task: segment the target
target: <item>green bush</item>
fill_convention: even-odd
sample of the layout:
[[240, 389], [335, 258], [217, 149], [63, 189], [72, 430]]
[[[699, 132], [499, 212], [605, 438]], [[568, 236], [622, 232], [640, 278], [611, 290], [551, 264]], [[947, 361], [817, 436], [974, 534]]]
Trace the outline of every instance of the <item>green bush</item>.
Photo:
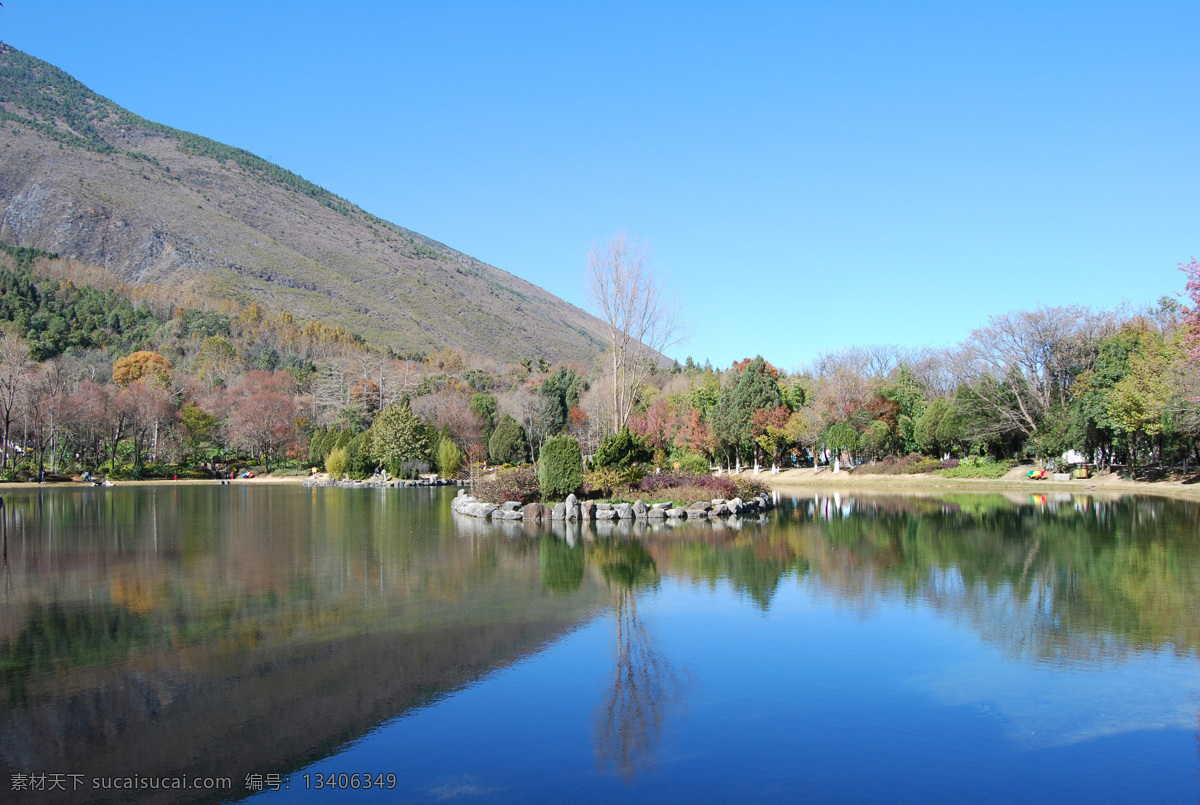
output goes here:
[[705, 475], [710, 473], [710, 465], [706, 457], [696, 453], [685, 453], [677, 457], [674, 462], [676, 472], [687, 475]]
[[591, 461], [591, 468], [596, 469], [614, 468], [624, 470], [628, 469], [637, 464], [648, 462], [653, 458], [653, 451], [642, 438], [632, 433], [627, 428], [616, 434], [606, 437], [601, 443]]
[[583, 468], [581, 452], [578, 443], [574, 437], [564, 435], [549, 438], [543, 445], [538, 463], [538, 477], [543, 501], [563, 500], [567, 495], [580, 492], [583, 487]]
[[493, 461], [500, 464], [507, 463], [516, 464], [525, 462], [528, 457], [528, 445], [524, 432], [518, 423], [511, 416], [505, 415], [497, 425], [489, 441], [489, 453]]
[[457, 477], [461, 469], [463, 461], [463, 453], [449, 437], [443, 437], [438, 443], [437, 450], [435, 456], [439, 475], [444, 478], [453, 478]]
[[1013, 461], [994, 461], [987, 458], [970, 457], [959, 462], [958, 466], [943, 470], [940, 474], [947, 478], [970, 478], [997, 479], [1002, 477], [1017, 464]]
[[336, 480], [340, 480], [350, 470], [350, 457], [349, 450], [345, 447], [334, 447], [329, 453], [325, 460], [325, 468], [330, 477]]
[[639, 488], [646, 475], [645, 469], [639, 465], [625, 469], [611, 468], [589, 469], [584, 475], [584, 492], [587, 497], [595, 498], [622, 499], [628, 496], [632, 490]]

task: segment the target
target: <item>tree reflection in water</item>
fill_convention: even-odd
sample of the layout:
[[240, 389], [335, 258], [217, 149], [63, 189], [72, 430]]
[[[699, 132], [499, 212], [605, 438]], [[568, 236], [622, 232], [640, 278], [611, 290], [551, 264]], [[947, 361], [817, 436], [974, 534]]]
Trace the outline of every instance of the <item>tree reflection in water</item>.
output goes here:
[[681, 701], [685, 679], [655, 647], [638, 612], [637, 593], [640, 588], [657, 588], [660, 575], [654, 560], [641, 542], [630, 539], [610, 539], [597, 542], [590, 555], [608, 584], [613, 597], [613, 610], [616, 617], [616, 667], [608, 694], [597, 710], [595, 729], [596, 762], [603, 771], [610, 768], [626, 780], [632, 779], [638, 772], [652, 765], [655, 751], [662, 737], [669, 711]]

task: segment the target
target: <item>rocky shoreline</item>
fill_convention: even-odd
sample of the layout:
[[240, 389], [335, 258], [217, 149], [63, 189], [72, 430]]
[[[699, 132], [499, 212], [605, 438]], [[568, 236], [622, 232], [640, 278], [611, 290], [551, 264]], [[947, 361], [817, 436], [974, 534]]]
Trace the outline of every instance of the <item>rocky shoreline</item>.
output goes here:
[[761, 514], [775, 507], [773, 501], [764, 493], [745, 501], [739, 498], [696, 502], [684, 507], [675, 507], [671, 502], [650, 504], [640, 501], [629, 503], [608, 503], [577, 499], [575, 495], [569, 495], [566, 500], [549, 507], [540, 503], [522, 504], [516, 500], [499, 504], [480, 501], [461, 489], [450, 505], [455, 514], [483, 519], [502, 520], [572, 520], [576, 521], [629, 520], [698, 520]]

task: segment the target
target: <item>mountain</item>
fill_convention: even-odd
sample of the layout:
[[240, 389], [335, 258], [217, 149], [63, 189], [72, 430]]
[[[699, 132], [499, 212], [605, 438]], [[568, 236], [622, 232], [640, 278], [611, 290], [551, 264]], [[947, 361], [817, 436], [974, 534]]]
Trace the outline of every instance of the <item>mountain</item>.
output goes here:
[[529, 357], [589, 362], [604, 349], [604, 326], [596, 318], [524, 280], [380, 218], [285, 169], [244, 150], [149, 121], [96, 94], [60, 69], [11, 47], [0, 46], [0, 241], [49, 251], [98, 266], [127, 283], [145, 282], [244, 304], [256, 301], [271, 309], [341, 325], [372, 342], [402, 352], [424, 352], [449, 346], [505, 362]]

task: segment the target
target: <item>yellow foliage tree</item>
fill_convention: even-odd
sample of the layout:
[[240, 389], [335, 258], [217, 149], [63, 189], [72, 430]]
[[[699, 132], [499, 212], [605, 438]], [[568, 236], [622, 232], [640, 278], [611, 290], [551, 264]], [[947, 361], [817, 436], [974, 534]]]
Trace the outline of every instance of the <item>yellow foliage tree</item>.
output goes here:
[[170, 387], [173, 374], [173, 367], [169, 360], [156, 352], [145, 350], [140, 350], [116, 360], [113, 367], [113, 381], [124, 389], [141, 379], [165, 389]]

